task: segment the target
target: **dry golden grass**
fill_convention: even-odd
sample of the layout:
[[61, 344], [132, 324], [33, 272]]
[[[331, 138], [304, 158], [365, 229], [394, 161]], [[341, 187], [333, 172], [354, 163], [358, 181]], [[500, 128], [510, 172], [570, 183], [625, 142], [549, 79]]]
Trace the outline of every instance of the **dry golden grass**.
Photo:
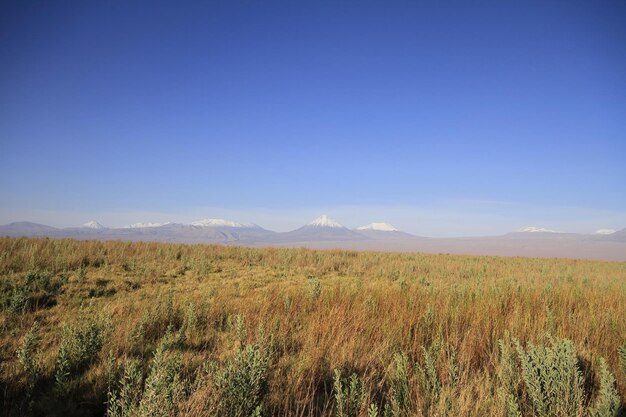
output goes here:
[[[409, 362], [410, 407], [405, 415], [505, 416], [505, 398], [501, 394], [499, 341], [507, 332], [522, 343], [545, 344], [548, 335], [572, 340], [580, 359], [589, 402], [597, 396], [597, 362], [603, 357], [617, 381], [616, 386], [623, 405], [626, 392], [626, 377], [620, 369], [618, 347], [626, 341], [626, 263], [569, 260], [280, 249], [255, 249], [221, 246], [1, 238], [0, 243], [0, 289], [2, 296], [0, 351], [1, 414], [10, 415], [103, 415], [106, 411], [109, 354], [116, 358], [117, 374], [130, 359], [138, 359], [147, 375], [156, 348], [169, 326], [185, 336], [169, 350], [180, 357], [185, 389], [174, 410], [179, 415], [215, 415], [219, 400], [214, 376], [246, 344], [254, 344], [259, 326], [271, 337], [271, 356], [263, 392], [262, 415], [331, 416], [337, 404], [333, 392], [334, 369], [340, 369], [346, 377], [355, 372], [362, 382], [366, 404], [376, 404], [381, 411], [389, 399], [395, 354], [405, 354]], [[93, 317], [112, 321], [98, 356], [71, 373], [66, 393], [54, 387], [63, 325], [78, 325]], [[432, 404], [422, 385], [419, 369], [424, 365], [424, 351], [439, 340], [442, 347], [434, 365], [443, 388]], [[15, 354], [35, 321], [40, 325], [40, 339], [32, 355], [38, 366], [36, 381], [29, 392], [29, 375]], [[57, 290], [34, 290], [22, 311], [14, 311], [16, 288], [24, 287], [27, 273], [37, 271], [61, 287]], [[448, 368], [455, 351], [458, 364], [458, 383], [454, 384]], [[318, 279], [322, 289], [318, 298], [312, 289]], [[139, 340], [136, 336], [142, 320], [147, 323]], [[201, 378], [202, 366], [215, 368]], [[359, 414], [367, 415], [365, 405]]]

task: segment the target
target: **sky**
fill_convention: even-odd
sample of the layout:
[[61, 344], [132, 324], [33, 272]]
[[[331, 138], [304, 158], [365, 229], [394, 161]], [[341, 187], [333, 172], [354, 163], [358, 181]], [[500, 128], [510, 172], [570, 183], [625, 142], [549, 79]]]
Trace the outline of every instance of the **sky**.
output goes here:
[[75, 1], [8, 1], [0, 4], [0, 223], [25, 220], [57, 226], [73, 226], [93, 219], [112, 227], [142, 221], [189, 221], [212, 216], [257, 223], [272, 230], [291, 230], [323, 212], [350, 227], [381, 220], [413, 233], [434, 236], [497, 234], [530, 226], [577, 232], [626, 227], [626, 3], [622, 1], [340, 2], [207, 1], [203, 2]]

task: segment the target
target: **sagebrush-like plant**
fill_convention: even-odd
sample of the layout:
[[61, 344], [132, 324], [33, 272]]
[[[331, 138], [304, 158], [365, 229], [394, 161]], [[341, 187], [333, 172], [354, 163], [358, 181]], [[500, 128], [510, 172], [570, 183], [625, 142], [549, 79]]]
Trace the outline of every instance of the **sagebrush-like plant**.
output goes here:
[[394, 417], [400, 417], [406, 415], [412, 405], [410, 395], [409, 372], [409, 364], [406, 355], [402, 353], [396, 353], [394, 357], [394, 371], [389, 381], [390, 385], [389, 396], [389, 400], [391, 412]]
[[583, 377], [578, 365], [578, 357], [573, 343], [569, 340], [551, 339], [550, 346], [529, 344], [526, 350], [516, 339], [515, 344], [522, 370], [521, 374], [534, 414], [540, 417], [565, 416], [574, 416], [581, 415], [583, 403]]
[[63, 329], [61, 341], [57, 357], [55, 379], [57, 388], [61, 393], [65, 392], [69, 380], [72, 372], [76, 371], [80, 371], [91, 363], [97, 356], [102, 348], [105, 338], [109, 331], [111, 324], [109, 320], [102, 320], [89, 318], [83, 322], [76, 325], [66, 325]]
[[176, 355], [168, 355], [165, 343], [161, 343], [156, 349], [150, 371], [146, 379], [145, 384], [144, 391], [139, 404], [139, 415], [142, 416], [166, 417], [176, 415], [179, 403], [183, 397], [184, 391], [184, 384], [181, 379], [180, 374], [180, 357]]
[[140, 362], [135, 360], [131, 360], [126, 363], [123, 374], [117, 390], [110, 386], [108, 392], [107, 411], [106, 415], [109, 417], [124, 417], [136, 415], [142, 393], [143, 376]]
[[522, 413], [521, 413], [519, 404], [515, 395], [511, 394], [505, 394], [505, 417], [522, 417]]
[[169, 351], [172, 343], [167, 335], [162, 338], [155, 351], [148, 375], [144, 383], [141, 362], [134, 360], [128, 361], [125, 367], [124, 373], [116, 389], [109, 388], [107, 407], [107, 417], [124, 417], [128, 416], [139, 417], [165, 417], [177, 415], [179, 406], [184, 398], [186, 386], [180, 374], [181, 362], [180, 356]]
[[27, 308], [29, 299], [28, 292], [27, 288], [14, 288], [10, 297], [9, 300], [7, 309], [9, 313], [15, 315], [19, 315], [24, 314]]
[[27, 386], [26, 390], [27, 398], [31, 396], [32, 392], [40, 377], [41, 370], [40, 365], [35, 356], [40, 342], [40, 338], [39, 331], [40, 327], [38, 322], [34, 322], [32, 326], [26, 334], [19, 348], [17, 349], [16, 354], [19, 362], [23, 368], [27, 378]]
[[342, 372], [338, 369], [334, 369], [334, 375], [333, 390], [335, 402], [335, 417], [358, 417], [361, 411], [364, 407], [366, 398], [363, 384], [360, 378], [354, 372], [346, 381], [342, 377]]
[[235, 321], [234, 325], [236, 336], [239, 342], [240, 347], [245, 346], [247, 339], [247, 329], [244, 316], [238, 314], [235, 317]]
[[506, 331], [503, 339], [498, 340], [498, 346], [500, 354], [500, 360], [497, 372], [500, 384], [506, 394], [517, 394], [517, 388], [519, 380], [519, 376], [515, 359], [515, 353], [511, 345], [512, 343], [508, 331]]
[[456, 388], [458, 386], [460, 379], [460, 369], [457, 356], [457, 350], [453, 345], [450, 350], [450, 354], [448, 364], [448, 376], [449, 384], [452, 388]]
[[321, 293], [321, 281], [316, 277], [309, 277], [307, 280], [309, 292], [309, 294], [312, 299], [316, 299], [320, 297]]
[[617, 416], [621, 402], [617, 391], [615, 387], [615, 379], [610, 370], [604, 358], [600, 358], [599, 363], [599, 369], [597, 378], [599, 384], [599, 388], [596, 399], [588, 412], [588, 417], [613, 417]]
[[529, 344], [525, 350], [516, 339], [515, 343], [522, 370], [521, 374], [534, 414], [540, 417], [573, 416], [581, 415], [584, 397], [583, 384], [583, 377], [579, 367], [577, 354], [572, 342], [566, 339], [559, 340], [551, 337], [549, 346]]
[[71, 369], [70, 351], [69, 342], [65, 341], [65, 338], [63, 338], [57, 356], [56, 362], [55, 383], [56, 388], [59, 393], [64, 394], [67, 388], [67, 384], [69, 380]]
[[498, 340], [498, 344], [500, 355], [500, 360], [497, 371], [498, 380], [500, 385], [499, 390], [499, 394], [504, 405], [505, 413], [505, 417], [522, 417], [519, 403], [517, 397], [517, 391], [519, 383], [519, 375], [513, 349], [511, 345], [511, 339], [507, 330], [503, 339]]
[[441, 351], [441, 344], [440, 339], [436, 338], [429, 348], [422, 347], [423, 364], [418, 364], [417, 367], [420, 385], [421, 390], [424, 396], [424, 408], [426, 413], [428, 413], [431, 407], [438, 401], [442, 388], [442, 383], [438, 373], [436, 365]]
[[619, 362], [620, 364], [621, 370], [623, 375], [622, 375], [626, 380], [626, 341], [625, 343], [618, 347]]
[[107, 397], [111, 393], [115, 384], [117, 380], [119, 371], [119, 367], [117, 359], [113, 350], [109, 350], [106, 362], [106, 373], [107, 393]]
[[[595, 394], [584, 389], [592, 384], [585, 382], [577, 354], [572, 341], [548, 336], [549, 345], [536, 345], [529, 343], [525, 349], [516, 338], [512, 340], [505, 332], [505, 338], [499, 341], [501, 355], [498, 373], [505, 417], [533, 416], [544, 417], [567, 417], [571, 416], [588, 417], [615, 417], [619, 411], [620, 399], [615, 386], [615, 379], [603, 357], [598, 360], [598, 370], [595, 376], [598, 388]], [[519, 361], [519, 370], [512, 353], [511, 344], [514, 345]]]
[[236, 417], [248, 417], [255, 412], [260, 414], [267, 389], [267, 375], [271, 359], [271, 352], [260, 343], [246, 345], [236, 353], [235, 357], [227, 361], [224, 367], [215, 377], [214, 384], [219, 398], [218, 415], [226, 415]]

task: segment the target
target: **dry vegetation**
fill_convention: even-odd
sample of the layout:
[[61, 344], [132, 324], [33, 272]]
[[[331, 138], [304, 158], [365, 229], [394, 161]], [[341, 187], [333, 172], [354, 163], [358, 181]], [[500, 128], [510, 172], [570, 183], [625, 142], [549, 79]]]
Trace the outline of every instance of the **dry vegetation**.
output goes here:
[[6, 415], [227, 416], [613, 416], [623, 412], [626, 383], [626, 264], [588, 261], [280, 249], [254, 249], [219, 246], [1, 238], [0, 243], [0, 414]]

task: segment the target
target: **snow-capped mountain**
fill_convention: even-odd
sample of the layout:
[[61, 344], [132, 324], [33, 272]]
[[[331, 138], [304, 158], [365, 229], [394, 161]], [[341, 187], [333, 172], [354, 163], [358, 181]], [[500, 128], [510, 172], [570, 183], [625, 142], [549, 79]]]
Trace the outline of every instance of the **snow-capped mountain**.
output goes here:
[[368, 239], [364, 235], [349, 229], [343, 226], [339, 223], [326, 215], [322, 215], [300, 228], [293, 231], [280, 234], [279, 239], [284, 242], [309, 242], [330, 241], [353, 240], [359, 240]]
[[81, 225], [81, 228], [96, 229], [100, 230], [102, 229], [106, 229], [106, 227], [105, 227], [96, 221], [94, 220], [92, 220], [88, 222]]
[[259, 227], [254, 224], [250, 223], [247, 224], [223, 219], [207, 218], [209, 219], [204, 219], [192, 222], [191, 224], [192, 226], [213, 227], [227, 227], [242, 228], [246, 228]]
[[613, 231], [610, 233], [597, 233], [596, 231], [596, 238], [609, 241], [622, 242], [626, 242], [626, 228], [622, 229]]
[[122, 227], [125, 228], [146, 228], [159, 227], [171, 224], [170, 222], [163, 223], [159, 223], [147, 222], [146, 223], [142, 222], [137, 222], [139, 223], [134, 223], [127, 226]]
[[399, 230], [392, 225], [388, 223], [370, 223], [370, 224], [356, 228], [360, 231], [364, 230], [381, 231], [390, 232], [397, 231]]
[[334, 220], [330, 218], [326, 215], [325, 214], [318, 217], [309, 223], [308, 222], [308, 226], [322, 227], [339, 228], [343, 228], [344, 226]]
[[228, 244], [237, 242], [242, 243], [252, 243], [275, 233], [258, 227], [234, 227], [227, 223], [227, 226], [201, 226], [189, 224], [173, 223], [166, 223], [159, 226], [155, 225], [151, 227], [128, 227], [111, 230], [107, 237], [119, 239], [176, 242], [199, 243], [213, 243]]
[[597, 235], [610, 235], [616, 233], [616, 230], [612, 229], [598, 229], [592, 234]]
[[539, 227], [531, 226], [523, 229], [519, 232], [528, 233], [558, 233], [557, 231], [545, 228]]
[[376, 240], [393, 241], [423, 239], [425, 239], [420, 237], [407, 233], [401, 231], [389, 223], [375, 222], [362, 226], [355, 229], [358, 233], [363, 235], [370, 239]]

